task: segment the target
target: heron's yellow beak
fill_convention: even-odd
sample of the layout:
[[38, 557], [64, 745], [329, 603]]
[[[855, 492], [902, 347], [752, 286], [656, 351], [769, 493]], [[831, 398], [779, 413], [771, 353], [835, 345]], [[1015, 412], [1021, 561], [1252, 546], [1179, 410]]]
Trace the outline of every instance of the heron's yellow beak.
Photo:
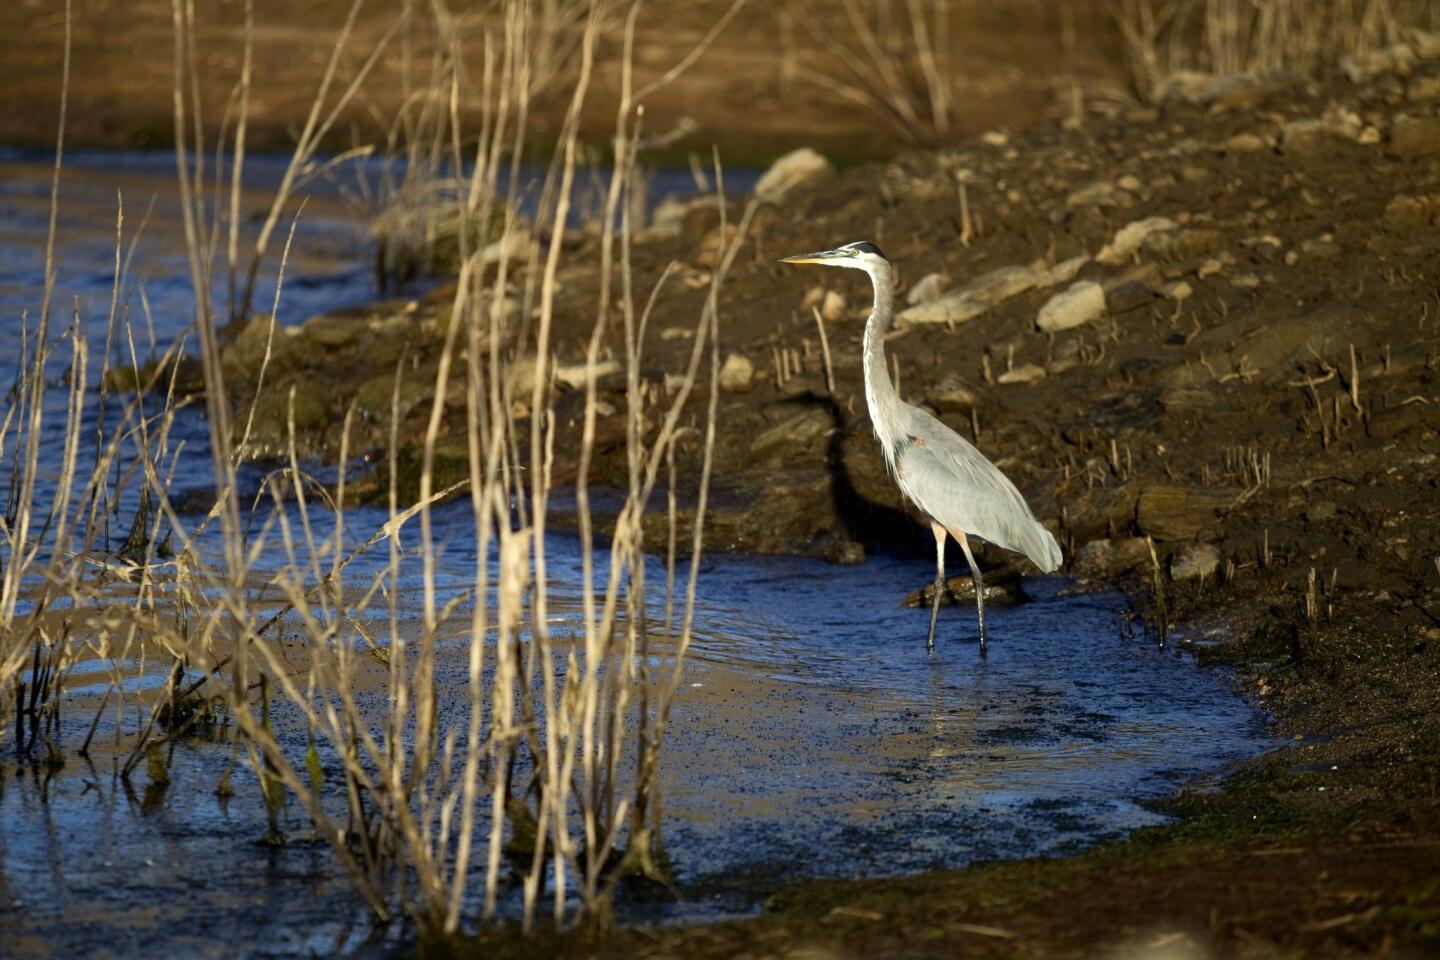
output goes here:
[[798, 264], [827, 263], [844, 256], [835, 250], [812, 253], [783, 258], [778, 262]]

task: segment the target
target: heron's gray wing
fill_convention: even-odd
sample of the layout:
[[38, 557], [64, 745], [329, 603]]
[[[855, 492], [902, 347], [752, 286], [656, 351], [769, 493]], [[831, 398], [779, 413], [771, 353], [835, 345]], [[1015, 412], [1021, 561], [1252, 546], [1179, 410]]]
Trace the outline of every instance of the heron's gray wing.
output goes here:
[[1053, 536], [1038, 522], [1014, 484], [977, 449], [936, 418], [917, 408], [907, 407], [908, 436], [900, 439], [896, 464], [901, 488], [919, 508], [942, 524], [978, 536], [994, 544], [1026, 555], [1042, 570], [1048, 572], [1058, 568], [1064, 558]]

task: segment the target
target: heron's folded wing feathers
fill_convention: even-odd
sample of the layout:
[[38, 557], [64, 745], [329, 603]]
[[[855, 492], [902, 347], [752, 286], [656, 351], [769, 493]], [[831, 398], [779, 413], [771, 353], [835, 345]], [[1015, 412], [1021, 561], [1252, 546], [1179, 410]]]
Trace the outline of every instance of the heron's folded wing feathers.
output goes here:
[[915, 504], [940, 523], [978, 536], [1001, 547], [1025, 554], [1043, 571], [1050, 572], [1060, 566], [1063, 556], [1053, 536], [1037, 521], [1021, 494], [1006, 476], [978, 450], [938, 420], [921, 410], [910, 408], [910, 442], [906, 443], [898, 461], [902, 485]]

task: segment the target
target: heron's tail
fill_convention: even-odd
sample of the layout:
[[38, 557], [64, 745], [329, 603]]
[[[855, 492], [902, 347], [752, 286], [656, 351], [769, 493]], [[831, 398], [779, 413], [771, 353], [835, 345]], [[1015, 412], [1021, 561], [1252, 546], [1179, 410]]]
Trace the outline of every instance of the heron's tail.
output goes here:
[[1053, 535], [1037, 521], [1033, 521], [1023, 540], [1023, 553], [1044, 573], [1055, 572], [1063, 563], [1063, 553]]

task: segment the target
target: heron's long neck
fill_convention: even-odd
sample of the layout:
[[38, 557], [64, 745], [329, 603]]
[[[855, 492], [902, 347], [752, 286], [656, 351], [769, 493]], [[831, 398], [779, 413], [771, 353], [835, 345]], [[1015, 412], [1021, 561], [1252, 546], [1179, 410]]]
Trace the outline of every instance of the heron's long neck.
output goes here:
[[874, 292], [874, 305], [866, 325], [863, 342], [863, 368], [867, 403], [874, 428], [888, 456], [898, 438], [892, 435], [900, 422], [901, 402], [889, 374], [884, 351], [884, 338], [891, 327], [893, 316], [893, 295], [890, 266], [883, 264], [868, 272], [871, 278]]

